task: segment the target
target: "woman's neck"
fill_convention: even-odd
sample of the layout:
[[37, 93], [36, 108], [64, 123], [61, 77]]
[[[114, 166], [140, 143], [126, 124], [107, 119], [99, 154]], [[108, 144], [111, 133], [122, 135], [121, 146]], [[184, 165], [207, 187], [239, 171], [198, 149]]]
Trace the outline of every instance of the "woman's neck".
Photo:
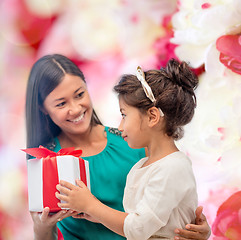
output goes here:
[[100, 125], [97, 125], [92, 127], [87, 131], [83, 134], [75, 135], [64, 134], [63, 131], [58, 137], [61, 147], [62, 148], [73, 147], [76, 149], [81, 149], [83, 152], [82, 156], [88, 156], [95, 155], [102, 151], [105, 147], [107, 143], [107, 141], [106, 137], [104, 133], [104, 126]]

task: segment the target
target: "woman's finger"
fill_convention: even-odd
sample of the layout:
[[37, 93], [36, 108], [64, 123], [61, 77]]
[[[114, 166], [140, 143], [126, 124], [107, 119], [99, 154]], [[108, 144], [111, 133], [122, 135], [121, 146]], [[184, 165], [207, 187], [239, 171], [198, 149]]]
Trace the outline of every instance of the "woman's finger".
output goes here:
[[45, 207], [42, 212], [41, 217], [40, 215], [40, 220], [43, 222], [47, 220], [50, 210], [50, 208], [49, 207]]
[[[179, 239], [186, 239], [184, 240], [193, 239], [203, 239], [201, 234], [198, 232], [191, 231], [182, 229], [177, 229], [179, 230], [175, 230], [175, 234], [176, 232], [179, 236], [178, 235]], [[178, 239], [177, 237], [176, 239]]]
[[178, 240], [195, 240], [193, 239], [185, 238], [181, 237], [176, 237], [173, 239]]
[[84, 214], [83, 213], [79, 213], [77, 214], [72, 216], [73, 218], [80, 219], [84, 219]]

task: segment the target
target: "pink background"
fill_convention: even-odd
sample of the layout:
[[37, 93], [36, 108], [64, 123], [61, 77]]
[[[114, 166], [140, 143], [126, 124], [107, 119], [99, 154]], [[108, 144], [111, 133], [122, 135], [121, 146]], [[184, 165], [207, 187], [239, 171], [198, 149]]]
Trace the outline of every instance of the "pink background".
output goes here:
[[[25, 127], [24, 112], [26, 84], [31, 66], [38, 58], [46, 54], [58, 53], [66, 55], [76, 63], [85, 74], [88, 86], [96, 111], [105, 125], [117, 127], [120, 119], [117, 98], [111, 90], [122, 73], [134, 73], [137, 66], [141, 65], [145, 70], [164, 66], [169, 58], [173, 57], [188, 61], [199, 76], [200, 83], [196, 92], [198, 104], [194, 119], [185, 129], [184, 138], [177, 143], [181, 150], [188, 154], [192, 161], [198, 187], [199, 203], [204, 206], [204, 212], [211, 226], [215, 221], [217, 210], [222, 203], [234, 193], [240, 190], [241, 182], [241, 68], [241, 17], [241, 0], [218, 0], [214, 1], [188, 0], [87, 0], [57, 0], [0, 0], [0, 7], [0, 197], [0, 240], [24, 240], [33, 239], [32, 222], [28, 211], [26, 165], [25, 154], [19, 150], [25, 147]], [[215, 230], [209, 239], [241, 239], [241, 235], [226, 235], [230, 224], [224, 223], [219, 233]], [[240, 220], [236, 220], [236, 224], [240, 224]], [[221, 41], [216, 41], [222, 37]]]

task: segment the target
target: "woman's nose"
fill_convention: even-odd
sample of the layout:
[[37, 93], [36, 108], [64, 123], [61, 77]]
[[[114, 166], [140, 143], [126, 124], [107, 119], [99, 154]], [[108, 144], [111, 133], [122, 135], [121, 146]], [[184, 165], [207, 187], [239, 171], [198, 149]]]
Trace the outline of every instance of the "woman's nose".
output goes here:
[[78, 114], [81, 110], [81, 105], [76, 102], [75, 103], [71, 103], [69, 109], [69, 114], [73, 115]]

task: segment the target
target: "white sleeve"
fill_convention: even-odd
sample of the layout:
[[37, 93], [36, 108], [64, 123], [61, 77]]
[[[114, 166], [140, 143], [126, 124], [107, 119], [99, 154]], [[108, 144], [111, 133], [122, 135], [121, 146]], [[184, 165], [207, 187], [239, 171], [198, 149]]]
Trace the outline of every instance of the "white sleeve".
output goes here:
[[135, 213], [129, 213], [124, 222], [124, 231], [125, 237], [129, 240], [138, 240], [142, 239], [143, 240], [147, 239], [161, 227], [159, 226], [163, 226], [164, 224], [156, 215], [150, 207], [144, 201], [140, 201], [140, 202], [137, 207]]
[[185, 167], [182, 160], [180, 166], [176, 161], [174, 165], [157, 168], [152, 172], [148, 184], [145, 188], [143, 195], [136, 207], [134, 211], [128, 214], [124, 222], [124, 234], [128, 240], [141, 240], [147, 239], [153, 235], [161, 228], [166, 225], [169, 219], [173, 209], [176, 208], [188, 190], [190, 186], [190, 171], [188, 174], [189, 168]]

